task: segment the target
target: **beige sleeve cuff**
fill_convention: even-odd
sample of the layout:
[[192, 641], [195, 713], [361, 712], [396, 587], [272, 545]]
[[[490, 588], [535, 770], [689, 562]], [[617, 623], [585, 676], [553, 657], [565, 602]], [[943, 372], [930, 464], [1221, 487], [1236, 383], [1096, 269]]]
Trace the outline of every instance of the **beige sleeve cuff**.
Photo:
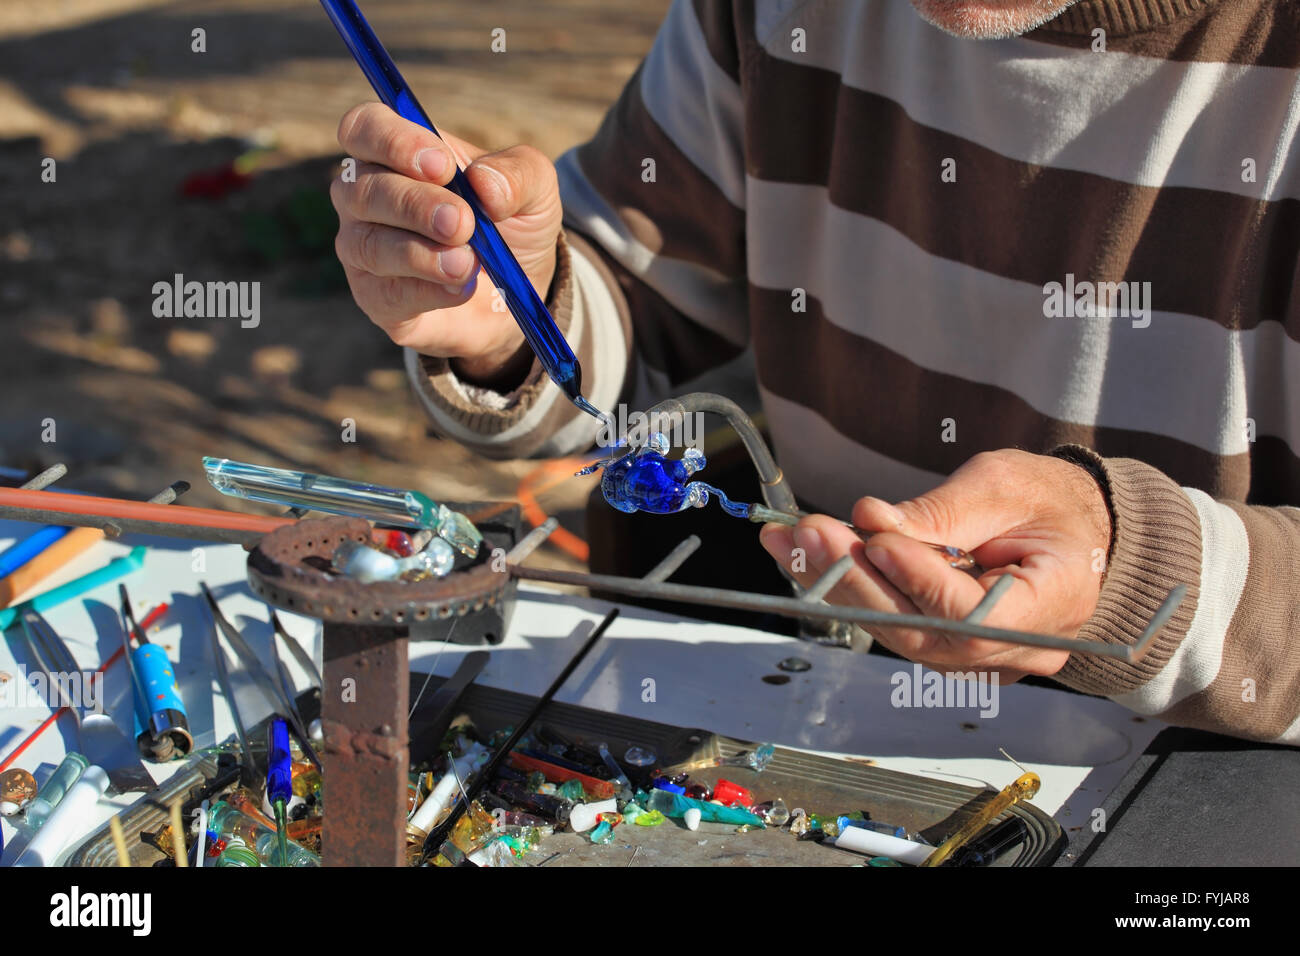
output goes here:
[[1185, 583], [1189, 590], [1181, 605], [1152, 641], [1145, 656], [1134, 662], [1088, 654], [1072, 654], [1064, 667], [1054, 677], [1063, 684], [1086, 693], [1109, 696], [1127, 693], [1147, 682], [1166, 665], [1186, 635], [1196, 612], [1201, 569], [1201, 530], [1197, 510], [1182, 489], [1160, 471], [1135, 459], [1104, 458], [1083, 446], [1067, 445], [1054, 450], [1052, 454], [1088, 468], [1100, 484], [1112, 514], [1112, 541], [1096, 611], [1078, 634], [1080, 639], [1132, 646], [1173, 587]]

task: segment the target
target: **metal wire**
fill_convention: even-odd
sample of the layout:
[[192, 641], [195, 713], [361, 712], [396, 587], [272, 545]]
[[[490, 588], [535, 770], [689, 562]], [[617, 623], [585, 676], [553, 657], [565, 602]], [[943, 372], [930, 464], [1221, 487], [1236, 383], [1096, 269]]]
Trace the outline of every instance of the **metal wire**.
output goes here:
[[[640, 599], [684, 602], [792, 617], [844, 622], [863, 626], [916, 629], [1035, 647], [1065, 650], [1132, 661], [1140, 658], [1160, 628], [1168, 621], [1185, 596], [1186, 587], [1180, 584], [1172, 590], [1133, 645], [1108, 644], [1039, 633], [987, 626], [980, 623], [1015, 580], [1009, 574], [999, 579], [966, 619], [957, 620], [921, 615], [898, 614], [848, 606], [824, 605], [805, 598], [791, 598], [719, 588], [678, 584], [650, 577], [634, 578], [549, 569], [523, 567], [520, 563], [508, 563], [507, 570], [514, 577], [547, 585], [575, 585]], [[848, 568], [846, 561], [837, 562], [808, 591], [816, 597], [823, 596]], [[687, 542], [683, 542], [668, 557], [674, 557]]]

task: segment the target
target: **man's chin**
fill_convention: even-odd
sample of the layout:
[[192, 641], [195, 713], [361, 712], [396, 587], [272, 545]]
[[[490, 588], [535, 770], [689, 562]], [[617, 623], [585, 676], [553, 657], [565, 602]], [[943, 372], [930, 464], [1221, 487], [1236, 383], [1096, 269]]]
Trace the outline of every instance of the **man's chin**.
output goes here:
[[1034, 29], [1058, 15], [1078, 0], [910, 0], [913, 6], [925, 21], [954, 36], [971, 39], [1002, 39], [1021, 35]]

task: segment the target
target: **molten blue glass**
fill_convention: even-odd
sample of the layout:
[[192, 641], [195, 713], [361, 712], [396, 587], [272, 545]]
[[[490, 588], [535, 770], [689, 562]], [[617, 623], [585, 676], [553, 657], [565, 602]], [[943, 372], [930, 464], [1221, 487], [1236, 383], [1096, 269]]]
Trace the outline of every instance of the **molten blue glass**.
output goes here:
[[[670, 447], [668, 438], [663, 433], [652, 433], [644, 447], [617, 455], [612, 455], [576, 473], [585, 476], [603, 468], [601, 483], [602, 494], [611, 506], [628, 514], [640, 511], [658, 514], [667, 514], [707, 505], [711, 493], [717, 497], [722, 508], [735, 517], [750, 518], [753, 506], [732, 501], [720, 490], [704, 482], [690, 480], [691, 476], [705, 467], [707, 461], [699, 449], [687, 448], [680, 459], [668, 459], [666, 455]], [[617, 448], [627, 448], [621, 443]]]

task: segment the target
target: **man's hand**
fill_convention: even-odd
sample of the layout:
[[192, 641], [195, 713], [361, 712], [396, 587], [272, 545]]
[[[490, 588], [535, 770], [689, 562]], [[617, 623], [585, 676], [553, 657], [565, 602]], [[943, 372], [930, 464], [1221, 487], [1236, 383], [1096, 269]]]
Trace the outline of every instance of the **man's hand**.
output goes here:
[[333, 181], [330, 196], [341, 220], [335, 248], [359, 307], [398, 344], [432, 356], [456, 358], [456, 371], [472, 381], [485, 383], [531, 359], [521, 332], [508, 311], [493, 311], [491, 282], [476, 283], [479, 260], [466, 244], [476, 228], [472, 212], [463, 200], [447, 188], [459, 158], [482, 206], [544, 299], [553, 276], [562, 212], [554, 165], [536, 149], [520, 145], [492, 154], [443, 132], [443, 140], [377, 102], [355, 107], [341, 119], [338, 142], [357, 161], [356, 182]]
[[[856, 564], [826, 598], [830, 602], [898, 613], [924, 614], [956, 620], [968, 614], [1002, 573], [1018, 578], [985, 620], [988, 625], [1073, 637], [1095, 611], [1111, 535], [1110, 517], [1102, 491], [1087, 470], [1061, 459], [1008, 449], [976, 455], [931, 492], [895, 506], [870, 496], [860, 499], [851, 516], [856, 527], [874, 533], [865, 544], [853, 531], [828, 516], [812, 515], [794, 528], [767, 524], [759, 535], [764, 547], [788, 570], [796, 547], [802, 549], [807, 569], [795, 577], [806, 586], [844, 554], [853, 555]], [[871, 632], [889, 649], [937, 670], [996, 670], [1005, 683], [1029, 674], [1054, 675], [1068, 660], [1068, 652], [909, 630], [871, 628]], [[949, 566], [945, 557], [921, 542], [949, 544], [969, 551], [988, 571], [979, 581]]]

